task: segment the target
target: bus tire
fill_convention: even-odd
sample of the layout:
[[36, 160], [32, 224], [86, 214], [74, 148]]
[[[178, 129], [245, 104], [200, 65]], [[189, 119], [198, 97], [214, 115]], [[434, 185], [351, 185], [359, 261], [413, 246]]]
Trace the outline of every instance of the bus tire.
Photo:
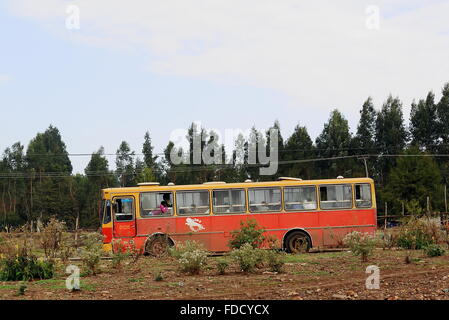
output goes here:
[[173, 241], [166, 236], [160, 235], [159, 236], [155, 236], [148, 240], [145, 245], [145, 253], [146, 255], [150, 255], [156, 257], [162, 257], [167, 255], [168, 253], [168, 248], [173, 245]]
[[308, 253], [311, 247], [311, 240], [309, 236], [304, 232], [299, 231], [295, 231], [288, 235], [285, 241], [285, 248], [288, 253], [296, 254], [301, 253]]

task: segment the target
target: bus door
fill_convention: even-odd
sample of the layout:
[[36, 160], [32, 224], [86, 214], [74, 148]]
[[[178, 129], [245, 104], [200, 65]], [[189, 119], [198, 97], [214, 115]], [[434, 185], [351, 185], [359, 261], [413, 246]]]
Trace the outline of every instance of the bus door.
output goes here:
[[134, 197], [130, 196], [122, 196], [113, 198], [113, 215], [114, 219], [113, 224], [113, 238], [132, 237], [136, 236], [135, 207], [135, 201]]

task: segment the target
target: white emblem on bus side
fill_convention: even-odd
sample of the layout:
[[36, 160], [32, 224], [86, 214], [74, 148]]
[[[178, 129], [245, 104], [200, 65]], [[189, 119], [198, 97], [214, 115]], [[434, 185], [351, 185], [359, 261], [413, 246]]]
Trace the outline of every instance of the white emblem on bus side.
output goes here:
[[195, 218], [195, 219], [190, 218], [186, 218], [186, 222], [185, 224], [189, 227], [191, 231], [196, 232], [198, 232], [205, 229], [203, 225], [201, 224], [201, 220]]

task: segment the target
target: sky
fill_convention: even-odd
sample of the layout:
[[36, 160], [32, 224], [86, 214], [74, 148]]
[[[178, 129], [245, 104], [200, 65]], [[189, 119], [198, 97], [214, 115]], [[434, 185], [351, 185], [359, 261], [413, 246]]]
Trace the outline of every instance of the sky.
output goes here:
[[[115, 153], [121, 141], [128, 141], [135, 153], [141, 153], [144, 134], [148, 129], [157, 153], [161, 153], [175, 131], [186, 129], [193, 120], [224, 135], [227, 130], [248, 130], [253, 126], [264, 131], [278, 119], [284, 138], [289, 136], [297, 124], [306, 125], [313, 140], [320, 133], [332, 110], [338, 108], [349, 121], [351, 131], [355, 133], [361, 105], [369, 96], [373, 97], [376, 108], [380, 108], [389, 95], [398, 96], [403, 103], [406, 119], [413, 99], [422, 99], [431, 90], [439, 100], [442, 87], [449, 79], [449, 0], [422, 1], [412, 0], [325, 0], [308, 1], [294, 0], [130, 0], [126, 1], [110, 0], [0, 0], [0, 151], [20, 140], [26, 146], [34, 136], [52, 124], [59, 129], [70, 153], [93, 153], [102, 145], [107, 153]], [[89, 161], [88, 157], [71, 157], [75, 172], [82, 172]], [[112, 155], [109, 160], [112, 169], [115, 160]]]

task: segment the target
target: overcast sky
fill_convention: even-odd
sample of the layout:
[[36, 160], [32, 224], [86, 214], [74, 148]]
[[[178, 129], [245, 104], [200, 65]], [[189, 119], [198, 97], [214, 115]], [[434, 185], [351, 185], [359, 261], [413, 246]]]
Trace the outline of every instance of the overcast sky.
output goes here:
[[[0, 151], [19, 140], [26, 145], [39, 132], [43, 132], [51, 123], [59, 128], [70, 153], [91, 153], [103, 145], [108, 153], [114, 153], [122, 140], [128, 141], [136, 152], [140, 153], [145, 131], [150, 130], [157, 153], [162, 152], [174, 130], [187, 128], [192, 121], [200, 121], [206, 128], [214, 128], [224, 133], [226, 129], [248, 129], [252, 126], [265, 130], [278, 118], [284, 137], [289, 136], [297, 123], [307, 126], [313, 139], [319, 134], [332, 109], [337, 108], [342, 111], [355, 132], [361, 106], [368, 96], [373, 96], [376, 107], [380, 107], [390, 93], [403, 100], [406, 118], [413, 99], [423, 98], [432, 89], [439, 100], [442, 86], [449, 81], [449, 1], [382, 0], [378, 1], [348, 0], [344, 1], [256, 0], [129, 0], [125, 1], [109, 0], [0, 0]], [[82, 172], [90, 157], [72, 158], [76, 172]], [[77, 12], [79, 8], [79, 29], [75, 29]], [[115, 157], [109, 157], [112, 166]]]

